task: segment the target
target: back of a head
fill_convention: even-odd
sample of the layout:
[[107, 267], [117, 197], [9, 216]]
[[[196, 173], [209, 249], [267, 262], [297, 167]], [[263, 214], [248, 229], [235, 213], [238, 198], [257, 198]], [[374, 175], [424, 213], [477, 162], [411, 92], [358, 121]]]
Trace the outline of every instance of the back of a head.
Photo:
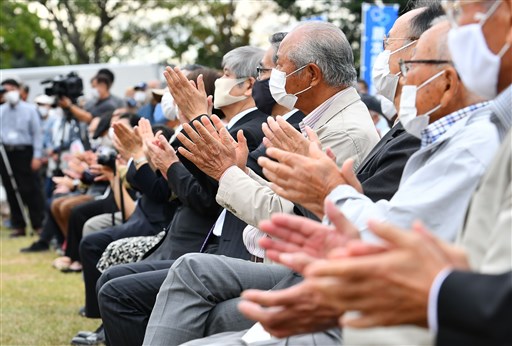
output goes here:
[[353, 85], [356, 79], [357, 75], [354, 65], [354, 59], [352, 49], [345, 35], [340, 28], [331, 23], [315, 21], [300, 23], [292, 32], [300, 33], [300, 38], [289, 51], [288, 58], [298, 68], [310, 63], [314, 63], [319, 67], [322, 72], [324, 83], [332, 87], [347, 86]]
[[187, 74], [187, 79], [196, 81], [198, 76], [201, 74], [203, 75], [203, 79], [205, 90], [207, 95], [214, 95], [215, 85], [215, 81], [223, 75], [220, 71], [210, 68], [202, 67], [197, 69], [196, 69], [191, 72]]
[[274, 52], [272, 59], [273, 63], [276, 64], [277, 60], [277, 53], [280, 45], [282, 41], [286, 36], [288, 32], [279, 32], [272, 34], [269, 38], [269, 42], [273, 48]]
[[237, 78], [241, 78], [252, 77], [256, 79], [258, 75], [257, 68], [260, 62], [264, 55], [265, 51], [259, 48], [254, 47], [250, 46], [241, 46], [243, 47], [236, 48], [224, 55], [222, 63], [222, 67], [230, 70]]
[[421, 34], [430, 28], [432, 24], [435, 19], [444, 15], [444, 11], [439, 1], [435, 0], [430, 0], [426, 1], [418, 1], [415, 8], [425, 8], [420, 13], [411, 19], [410, 28], [410, 37], [419, 38]]

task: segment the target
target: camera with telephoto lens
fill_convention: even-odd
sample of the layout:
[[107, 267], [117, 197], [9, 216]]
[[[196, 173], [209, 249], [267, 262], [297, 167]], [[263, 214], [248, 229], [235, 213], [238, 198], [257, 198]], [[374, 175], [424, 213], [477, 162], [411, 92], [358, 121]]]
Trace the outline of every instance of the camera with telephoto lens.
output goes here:
[[43, 84], [51, 84], [49, 87], [45, 88], [45, 94], [49, 96], [57, 96], [56, 100], [64, 96], [69, 98], [76, 105], [78, 97], [83, 96], [83, 80], [78, 76], [76, 72], [71, 72], [67, 75], [59, 75], [51, 79], [45, 80], [40, 83]]
[[105, 149], [100, 152], [97, 158], [97, 162], [98, 164], [111, 168], [115, 173], [116, 164], [117, 152], [113, 149], [108, 148], [110, 149]]

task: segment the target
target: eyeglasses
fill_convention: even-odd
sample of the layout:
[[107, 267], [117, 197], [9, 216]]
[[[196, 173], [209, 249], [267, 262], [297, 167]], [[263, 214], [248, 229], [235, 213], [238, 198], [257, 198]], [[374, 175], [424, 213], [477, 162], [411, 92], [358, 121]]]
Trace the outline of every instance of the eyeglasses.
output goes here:
[[407, 74], [413, 64], [429, 64], [433, 65], [444, 64], [453, 64], [453, 62], [449, 60], [404, 60], [400, 59], [399, 61], [399, 65], [401, 73], [403, 77], [407, 77]]
[[386, 49], [390, 43], [389, 41], [400, 40], [409, 41], [413, 41], [418, 39], [416, 38], [411, 37], [407, 38], [391, 38], [386, 35], [384, 35], [383, 38], [383, 49], [386, 50]]
[[272, 68], [266, 68], [261, 66], [257, 66], [256, 68], [258, 76], [258, 78], [261, 78], [262, 74], [263, 74], [272, 70]]

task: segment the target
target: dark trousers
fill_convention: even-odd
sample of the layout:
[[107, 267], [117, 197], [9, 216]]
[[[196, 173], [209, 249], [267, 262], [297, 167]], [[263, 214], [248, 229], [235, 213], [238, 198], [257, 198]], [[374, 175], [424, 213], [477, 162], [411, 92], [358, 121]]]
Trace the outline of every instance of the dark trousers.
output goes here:
[[90, 318], [99, 318], [100, 316], [96, 292], [96, 284], [101, 274], [96, 267], [96, 266], [104, 251], [110, 243], [116, 240], [130, 237], [155, 235], [164, 229], [162, 225], [150, 223], [140, 208], [136, 208], [134, 212], [128, 220], [124, 224], [93, 233], [83, 238], [80, 244], [79, 251], [83, 270], [85, 289], [85, 305], [86, 316]]
[[112, 193], [110, 193], [106, 198], [102, 199], [89, 201], [72, 208], [68, 224], [67, 243], [65, 255], [71, 258], [72, 261], [80, 261], [79, 246], [80, 242], [82, 239], [82, 233], [85, 222], [94, 216], [107, 213], [112, 213], [118, 210]]
[[147, 324], [159, 290], [167, 275], [169, 269], [175, 260], [161, 261], [144, 261], [114, 266], [106, 270], [99, 279], [97, 286], [99, 305], [105, 331], [107, 345], [138, 345], [142, 345]]
[[[24, 204], [28, 207], [30, 221], [33, 229], [41, 228], [44, 215], [44, 200], [40, 183], [38, 183], [39, 175], [31, 170], [31, 163], [33, 155], [33, 151], [32, 147], [27, 147], [23, 149], [10, 150], [7, 145], [6, 150], [7, 156], [20, 194]], [[22, 210], [19, 205], [4, 162], [2, 157], [0, 157], [0, 171], [3, 185], [6, 191], [8, 202], [10, 207], [12, 228], [17, 229], [23, 229], [27, 226], [24, 220]]]

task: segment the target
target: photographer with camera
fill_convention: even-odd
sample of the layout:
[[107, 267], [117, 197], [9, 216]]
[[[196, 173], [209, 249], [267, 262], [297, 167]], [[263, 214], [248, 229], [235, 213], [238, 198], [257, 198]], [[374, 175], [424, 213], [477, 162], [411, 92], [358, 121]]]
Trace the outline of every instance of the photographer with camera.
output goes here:
[[91, 84], [92, 90], [90, 99], [86, 103], [83, 110], [70, 97], [63, 95], [59, 95], [58, 105], [66, 111], [69, 111], [72, 116], [79, 121], [89, 123], [93, 118], [105, 113], [110, 112], [118, 108], [118, 102], [110, 93], [110, 87], [112, 86], [113, 80], [109, 74], [99, 73], [91, 79]]
[[0, 107], [0, 135], [1, 149], [0, 171], [4, 187], [5, 187], [11, 212], [11, 223], [13, 230], [11, 237], [25, 236], [26, 219], [24, 215], [24, 203], [28, 208], [32, 229], [38, 231], [42, 226], [44, 206], [43, 194], [37, 181], [39, 178], [37, 172], [41, 167], [42, 145], [42, 136], [39, 117], [36, 108], [20, 99], [19, 82], [13, 79], [6, 79], [1, 84], [5, 92], [3, 96], [5, 101]]

